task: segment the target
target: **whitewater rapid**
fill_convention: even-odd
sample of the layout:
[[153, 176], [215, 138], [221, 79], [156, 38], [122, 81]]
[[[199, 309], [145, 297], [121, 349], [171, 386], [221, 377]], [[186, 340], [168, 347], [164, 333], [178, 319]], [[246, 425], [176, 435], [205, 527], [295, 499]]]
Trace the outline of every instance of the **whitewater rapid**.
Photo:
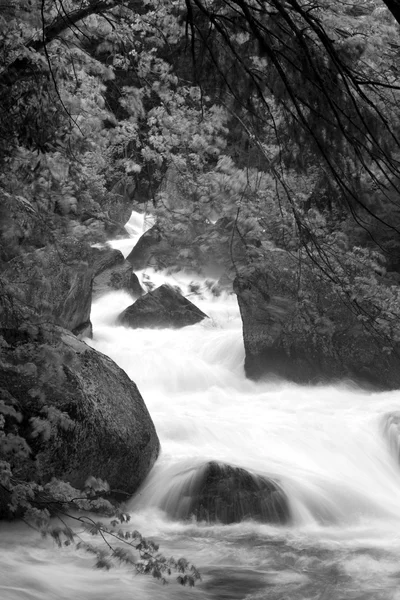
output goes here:
[[[209, 318], [198, 324], [178, 330], [129, 329], [116, 324], [117, 315], [133, 302], [128, 293], [115, 291], [95, 301], [92, 311], [94, 338], [87, 343], [115, 360], [137, 384], [155, 424], [163, 451], [143, 486], [128, 505], [132, 520], [130, 527], [159, 542], [164, 555], [185, 556], [200, 569], [203, 579], [194, 589], [184, 589], [173, 583], [165, 587], [145, 576], [134, 576], [122, 567], [108, 573], [93, 570], [91, 557], [67, 548], [59, 550], [20, 525], [1, 525], [0, 600], [114, 600], [167, 598], [294, 600], [395, 600], [400, 599], [400, 466], [382, 431], [386, 414], [400, 410], [400, 392], [376, 393], [360, 389], [348, 382], [340, 386], [299, 386], [280, 381], [251, 382], [245, 378], [241, 320], [235, 296], [222, 291], [217, 297], [211, 290], [211, 282], [190, 272], [160, 273], [149, 269], [137, 273], [144, 286], [166, 282], [179, 287]], [[170, 519], [160, 508], [164, 501], [179, 502], [179, 482], [192, 467], [210, 460], [223, 461], [278, 480], [289, 499], [292, 518], [289, 525], [275, 526], [248, 521], [227, 526]], [[139, 215], [131, 220], [131, 240], [116, 241], [113, 245], [127, 254], [145, 226]]]

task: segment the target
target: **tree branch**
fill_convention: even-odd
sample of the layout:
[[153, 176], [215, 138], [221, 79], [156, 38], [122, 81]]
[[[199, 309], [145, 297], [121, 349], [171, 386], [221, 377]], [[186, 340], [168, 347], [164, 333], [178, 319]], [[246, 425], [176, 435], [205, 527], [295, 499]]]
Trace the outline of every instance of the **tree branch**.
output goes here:
[[[70, 29], [80, 21], [89, 16], [95, 14], [101, 14], [114, 8], [121, 5], [132, 10], [138, 11], [143, 7], [142, 0], [129, 0], [122, 2], [115, 0], [111, 2], [108, 0], [94, 0], [85, 6], [60, 16], [47, 26], [43, 25], [43, 31], [40, 39], [32, 40], [25, 45], [27, 49], [38, 52], [45, 50], [50, 43], [68, 29]], [[25, 57], [21, 59], [17, 59], [8, 65], [3, 73], [0, 74], [0, 86], [12, 86], [16, 81], [20, 79], [22, 73], [31, 76], [35, 72], [29, 59]]]

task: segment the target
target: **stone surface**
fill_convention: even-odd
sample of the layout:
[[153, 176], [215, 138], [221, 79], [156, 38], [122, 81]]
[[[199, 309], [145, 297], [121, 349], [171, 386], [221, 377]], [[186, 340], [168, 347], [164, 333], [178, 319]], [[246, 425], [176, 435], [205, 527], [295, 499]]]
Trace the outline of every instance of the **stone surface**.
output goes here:
[[123, 311], [117, 320], [122, 324], [134, 328], [179, 328], [197, 323], [208, 317], [201, 310], [169, 285], [163, 285], [137, 299], [135, 303]]
[[[10, 404], [23, 415], [23, 421], [6, 423], [9, 430], [23, 437], [31, 449], [30, 457], [26, 459], [5, 457], [12, 462], [14, 476], [44, 484], [54, 477], [66, 480], [76, 487], [82, 487], [89, 476], [99, 477], [108, 482], [112, 490], [128, 495], [132, 494], [143, 481], [157, 458], [159, 450], [159, 443], [153, 423], [137, 387], [122, 370], [112, 360], [91, 348], [66, 330], [55, 326], [47, 326], [23, 331], [10, 329], [1, 331], [8, 345], [4, 349], [0, 366], [0, 399], [6, 392]], [[43, 435], [34, 431], [33, 419], [45, 420], [53, 409], [65, 413], [73, 424], [66, 427], [57, 420], [52, 423], [50, 431]]]
[[267, 477], [251, 473], [245, 469], [223, 463], [211, 461], [204, 464], [188, 473], [184, 483], [180, 482], [180, 497], [178, 502], [171, 502], [167, 500], [159, 506], [174, 518], [185, 519], [194, 516], [198, 521], [219, 522], [226, 524], [237, 523], [245, 519], [253, 519], [261, 522], [279, 524], [287, 523], [290, 519], [290, 512], [287, 497], [277, 482]]
[[[78, 330], [90, 322], [91, 299], [92, 289], [92, 269], [90, 263], [91, 257], [88, 247], [83, 244], [71, 244], [61, 246], [53, 245], [24, 254], [9, 261], [3, 269], [3, 275], [11, 289], [14, 303], [22, 306], [32, 322], [51, 322], [72, 331]], [[2, 326], [8, 326], [3, 322]]]
[[140, 270], [144, 268], [150, 264], [154, 256], [160, 249], [160, 245], [162, 245], [162, 237], [159, 229], [157, 226], [153, 226], [142, 235], [126, 259], [131, 264], [133, 269]]
[[139, 297], [145, 294], [146, 292], [144, 288], [142, 287], [139, 279], [137, 275], [133, 272], [131, 272], [129, 280], [129, 289], [134, 296]]
[[105, 294], [113, 290], [123, 290], [131, 294], [132, 297], [136, 299], [145, 293], [145, 291], [142, 287], [137, 276], [132, 270], [132, 266], [126, 260], [122, 264], [118, 264], [105, 270], [95, 277], [93, 281], [93, 301]]
[[250, 269], [236, 277], [233, 288], [237, 295], [243, 324], [243, 334], [245, 349], [245, 368], [247, 376], [254, 379], [276, 376], [306, 384], [351, 379], [362, 385], [372, 386], [381, 389], [398, 389], [400, 385], [400, 346], [396, 343], [392, 349], [386, 348], [387, 342], [366, 330], [348, 306], [331, 286], [316, 276], [313, 280], [303, 265], [303, 281], [309, 277], [306, 297], [298, 295], [297, 267], [295, 259], [283, 251], [272, 252], [269, 264], [262, 268]]
[[122, 253], [118, 250], [112, 248], [108, 246], [101, 247], [92, 247], [92, 254], [93, 276], [95, 277], [100, 274], [107, 269], [123, 263], [124, 261], [124, 257]]

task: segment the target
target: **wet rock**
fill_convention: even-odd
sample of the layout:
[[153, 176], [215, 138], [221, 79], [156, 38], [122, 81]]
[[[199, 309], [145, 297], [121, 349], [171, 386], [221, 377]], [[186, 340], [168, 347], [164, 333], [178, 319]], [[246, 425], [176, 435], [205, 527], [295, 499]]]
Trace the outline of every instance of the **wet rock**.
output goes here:
[[272, 374], [291, 379], [291, 371], [293, 371], [293, 379], [295, 369], [281, 344], [285, 323], [290, 320], [295, 309], [295, 297], [291, 289], [291, 270], [289, 265], [287, 279], [289, 284], [287, 289], [282, 289], [282, 282], [285, 278], [285, 269], [281, 270], [281, 279], [278, 280], [261, 269], [250, 270], [236, 277], [233, 284], [233, 290], [237, 295], [243, 326], [243, 335], [246, 354], [245, 361], [245, 369], [248, 377], [256, 379], [265, 374]]
[[87, 338], [92, 339], [93, 335], [93, 327], [91, 321], [82, 324], [71, 332], [79, 339], [81, 340]]
[[140, 270], [144, 268], [150, 264], [152, 258], [162, 242], [162, 236], [160, 230], [157, 226], [153, 226], [142, 235], [126, 259], [131, 265], [133, 269]]
[[125, 373], [109, 358], [91, 348], [66, 330], [52, 325], [23, 331], [15, 330], [1, 331], [7, 344], [3, 349], [0, 367], [0, 398], [23, 416], [19, 421], [11, 419], [6, 422], [6, 433], [11, 432], [25, 438], [31, 453], [25, 457], [18, 452], [2, 458], [11, 461], [15, 477], [44, 484], [54, 477], [68, 481], [75, 487], [82, 488], [90, 475], [107, 481], [112, 489], [130, 495], [138, 488], [154, 464], [159, 452], [159, 443], [153, 423], [138, 389]]
[[93, 301], [105, 294], [113, 290], [123, 290], [131, 294], [132, 298], [138, 298], [146, 292], [141, 286], [141, 285], [137, 276], [132, 270], [132, 266], [127, 261], [105, 270], [94, 278], [93, 285]]
[[85, 244], [73, 243], [69, 243], [62, 245], [52, 245], [19, 256], [8, 262], [3, 269], [3, 275], [12, 293], [14, 305], [19, 305], [24, 313], [24, 317], [29, 318], [30, 322], [50, 322], [70, 330], [75, 331], [90, 321], [92, 286], [92, 274], [90, 250]]
[[124, 290], [129, 291], [131, 271], [132, 270], [129, 264], [125, 263], [123, 254], [119, 251], [106, 246], [102, 248], [92, 248], [93, 254], [93, 267], [94, 277], [92, 287], [92, 299], [95, 300], [105, 294], [113, 290]]
[[178, 500], [171, 501], [171, 497], [167, 496], [160, 506], [164, 510], [173, 518], [185, 519], [194, 516], [198, 521], [219, 522], [226, 524], [237, 523], [245, 519], [253, 519], [261, 522], [279, 524], [287, 523], [290, 519], [290, 511], [287, 497], [277, 482], [267, 477], [251, 473], [245, 469], [213, 461], [204, 464], [188, 473], [184, 480], [177, 483], [180, 487]]
[[129, 289], [134, 296], [139, 297], [145, 294], [146, 292], [143, 287], [142, 287], [138, 277], [133, 271], [130, 276], [129, 287]]
[[123, 311], [118, 319], [119, 323], [134, 328], [180, 328], [197, 323], [207, 317], [207, 315], [175, 289], [165, 284], [139, 298], [135, 303]]
[[93, 273], [94, 277], [100, 274], [107, 269], [108, 269], [124, 262], [124, 257], [122, 253], [118, 250], [112, 248], [108, 246], [101, 247], [92, 247], [92, 251], [93, 257], [92, 256]]
[[376, 335], [374, 330], [368, 330], [357, 317], [357, 313], [341, 298], [336, 289], [323, 279], [304, 261], [302, 265], [302, 289], [299, 295], [296, 258], [283, 251], [273, 251], [265, 266], [243, 270], [234, 280], [234, 290], [237, 295], [242, 319], [245, 351], [245, 369], [247, 376], [253, 379], [275, 376], [305, 384], [350, 379], [363, 386], [385, 389], [398, 389], [400, 385], [400, 372], [399, 368], [400, 346], [397, 342], [389, 348], [385, 337]]

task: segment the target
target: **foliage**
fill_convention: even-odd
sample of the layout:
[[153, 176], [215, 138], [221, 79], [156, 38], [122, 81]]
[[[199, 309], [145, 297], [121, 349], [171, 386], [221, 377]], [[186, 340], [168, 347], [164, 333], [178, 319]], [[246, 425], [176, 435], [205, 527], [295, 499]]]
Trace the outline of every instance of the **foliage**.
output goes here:
[[[78, 490], [68, 482], [49, 477], [40, 466], [40, 456], [50, 447], [54, 455], [76, 428], [76, 421], [67, 411], [72, 412], [69, 405], [62, 408], [55, 407], [57, 390], [68, 385], [68, 372], [74, 368], [74, 352], [67, 348], [61, 355], [57, 343], [57, 332], [25, 322], [18, 330], [3, 330], [4, 336], [0, 338], [1, 355], [0, 364], [1, 377], [0, 392], [0, 518], [21, 518], [44, 535], [49, 536], [59, 545], [73, 544], [96, 555], [96, 565], [100, 568], [109, 568], [118, 562], [129, 566], [139, 573], [150, 574], [166, 583], [171, 574], [175, 572], [182, 578], [181, 584], [193, 585], [199, 575], [196, 569], [184, 560], [167, 559], [160, 554], [156, 545], [139, 534], [126, 529], [129, 518], [114, 501], [115, 493], [103, 480], [92, 476], [87, 478], [83, 490]], [[88, 536], [98, 536], [101, 543], [97, 545], [88, 542]], [[32, 356], [32, 362], [26, 359], [30, 352]], [[104, 521], [105, 514], [112, 522]], [[98, 513], [99, 519], [94, 518], [93, 513]]]
[[[239, 201], [242, 207], [238, 219], [249, 217], [242, 212], [243, 204], [253, 204], [249, 212], [264, 212], [264, 222], [274, 210], [279, 237], [288, 236], [286, 229], [310, 227], [299, 210], [298, 177], [303, 176], [302, 203], [309, 201], [320, 210], [343, 210], [373, 235], [376, 222], [386, 228], [386, 237], [393, 237], [398, 225], [390, 217], [396, 205], [398, 173], [397, 124], [394, 119], [397, 96], [397, 53], [392, 41], [397, 34], [396, 25], [388, 12], [365, 1], [362, 6], [322, 0], [308, 9], [308, 3], [276, 0], [264, 4], [241, 1], [206, 4], [199, 0], [168, 2], [94, 2], [65, 4], [58, 2], [34, 3], [29, 11], [16, 9], [12, 18], [3, 18], [4, 67], [0, 87], [19, 118], [2, 121], [8, 146], [2, 151], [8, 174], [15, 172], [17, 157], [24, 153], [25, 172], [31, 186], [38, 186], [38, 197], [46, 215], [57, 212], [80, 221], [88, 215], [101, 215], [101, 206], [108, 208], [122, 196], [151, 197], [158, 202], [160, 219], [168, 236], [180, 242], [182, 258], [195, 259], [189, 243], [194, 237], [189, 223], [212, 220], [225, 213], [235, 214]], [[254, 174], [263, 178], [272, 200], [259, 209], [259, 195], [254, 192]], [[317, 198], [324, 189], [330, 189], [328, 207]], [[373, 185], [376, 191], [372, 204], [365, 191]], [[388, 242], [383, 246], [386, 254], [398, 251]], [[34, 92], [30, 109], [26, 102], [27, 91]], [[23, 196], [31, 203], [32, 191], [24, 189]], [[88, 230], [75, 227], [77, 234], [88, 235]], [[41, 88], [32, 78], [32, 71], [40, 78]], [[14, 78], [23, 71], [22, 84]], [[187, 241], [180, 240], [184, 229]]]
[[[1, 6], [0, 23], [0, 319], [3, 326], [24, 327], [32, 314], [21, 290], [28, 280], [43, 282], [42, 263], [30, 264], [26, 253], [53, 248], [71, 258], [70, 248], [101, 241], [114, 234], [134, 203], [151, 205], [171, 264], [200, 268], [211, 263], [231, 273], [261, 267], [279, 278], [289, 255], [296, 280], [296, 334], [332, 336], [335, 326], [324, 312], [328, 300], [337, 299], [388, 349], [399, 341], [400, 212], [399, 208], [400, 156], [398, 107], [399, 99], [399, 3], [390, 1], [294, 0], [22, 0]], [[13, 511], [40, 522], [58, 544], [76, 543], [76, 535], [68, 526], [50, 526], [49, 514], [64, 516], [72, 510], [114, 510], [94, 479], [82, 494], [59, 480], [42, 486], [16, 477], [13, 464], [30, 456], [31, 446], [52, 439], [74, 426], [68, 415], [48, 406], [42, 388], [46, 377], [61, 378], [61, 373], [39, 369], [38, 384], [32, 391], [38, 413], [26, 420], [15, 400], [3, 389], [0, 398], [0, 484]], [[95, 554], [98, 567], [108, 568], [114, 560], [163, 580], [170, 571], [179, 571], [178, 582], [193, 585], [199, 574], [184, 561], [165, 560], [153, 543], [126, 529], [126, 516], [120, 514], [109, 527], [86, 516], [76, 518], [89, 534], [99, 534], [106, 545], [98, 550], [82, 540], [81, 547]], [[23, 270], [16, 282], [8, 274], [25, 260], [30, 279]], [[36, 366], [28, 363], [17, 368], [34, 371]], [[28, 435], [20, 435], [22, 421]], [[120, 547], [107, 542], [119, 539]]]
[[[158, 545], [142, 536], [138, 531], [130, 531], [126, 528], [131, 516], [121, 511], [109, 498], [110, 489], [107, 483], [95, 477], [89, 477], [86, 482], [84, 491], [75, 489], [69, 483], [55, 479], [43, 485], [18, 478], [14, 473], [13, 465], [29, 457], [31, 450], [25, 438], [13, 429], [13, 422], [21, 423], [23, 415], [17, 408], [15, 400], [2, 388], [0, 403], [0, 495], [3, 504], [7, 498], [9, 514], [15, 514], [37, 529], [45, 537], [50, 536], [59, 547], [74, 544], [78, 550], [82, 549], [96, 556], [96, 567], [109, 570], [114, 564], [124, 564], [138, 573], [151, 575], [165, 584], [173, 572], [178, 573], [177, 580], [181, 585], [193, 586], [200, 577], [198, 570], [185, 559], [165, 558], [159, 551]], [[45, 440], [57, 434], [57, 428], [69, 429], [75, 425], [69, 416], [53, 407], [45, 407], [41, 410], [43, 417], [30, 419], [31, 437], [41, 437]], [[107, 523], [93, 518], [93, 512], [111, 516], [111, 521]], [[87, 541], [87, 535], [100, 537], [103, 543], [95, 545]], [[73, 522], [76, 526], [67, 524]], [[82, 530], [77, 529], [78, 524]]]
[[[2, 219], [0, 242], [1, 261], [7, 262], [26, 251], [54, 241], [60, 232], [75, 239], [97, 241], [105, 237], [119, 205], [152, 200], [158, 225], [170, 249], [170, 261], [197, 268], [215, 260], [231, 271], [248, 264], [267, 263], [272, 246], [308, 256], [328, 281], [333, 280], [349, 297], [358, 297], [360, 306], [371, 297], [387, 319], [388, 285], [378, 294], [357, 282], [369, 277], [377, 288], [383, 282], [374, 280], [374, 256], [377, 251], [384, 269], [395, 272], [400, 266], [399, 158], [397, 9], [395, 3], [349, 2], [322, 0], [312, 3], [294, 0], [204, 2], [200, 0], [87, 1], [45, 1], [19, 4], [2, 13], [0, 98], [5, 111], [0, 119], [0, 208]], [[354, 262], [360, 273], [347, 279], [347, 259], [361, 248], [372, 260]], [[338, 240], [347, 238], [345, 257]], [[14, 293], [1, 281], [7, 293]], [[324, 221], [323, 233], [317, 222]], [[356, 294], [347, 291], [355, 285]]]
[[[122, 513], [117, 513], [114, 519], [110, 522], [110, 526], [106, 526], [103, 522], [95, 522], [91, 519], [84, 517], [79, 518], [85, 529], [92, 535], [101, 535], [106, 545], [106, 549], [97, 547], [84, 541], [78, 542], [78, 547], [96, 556], [96, 567], [108, 570], [116, 563], [124, 564], [141, 574], [150, 574], [164, 584], [168, 582], [167, 578], [174, 572], [178, 573], [177, 580], [179, 584], [193, 587], [201, 577], [196, 567], [183, 558], [176, 560], [172, 557], [168, 559], [158, 552], [160, 547], [152, 541], [145, 539], [137, 530], [131, 531], [123, 529], [119, 525], [124, 525], [130, 521], [129, 515]], [[58, 543], [62, 544], [61, 536], [65, 532], [61, 529], [58, 533]], [[137, 551], [140, 560], [135, 559], [132, 549]], [[116, 539], [120, 545], [112, 546], [109, 540], [114, 544]], [[66, 534], [68, 542], [69, 529]], [[54, 535], [54, 530], [51, 530], [51, 535]]]

